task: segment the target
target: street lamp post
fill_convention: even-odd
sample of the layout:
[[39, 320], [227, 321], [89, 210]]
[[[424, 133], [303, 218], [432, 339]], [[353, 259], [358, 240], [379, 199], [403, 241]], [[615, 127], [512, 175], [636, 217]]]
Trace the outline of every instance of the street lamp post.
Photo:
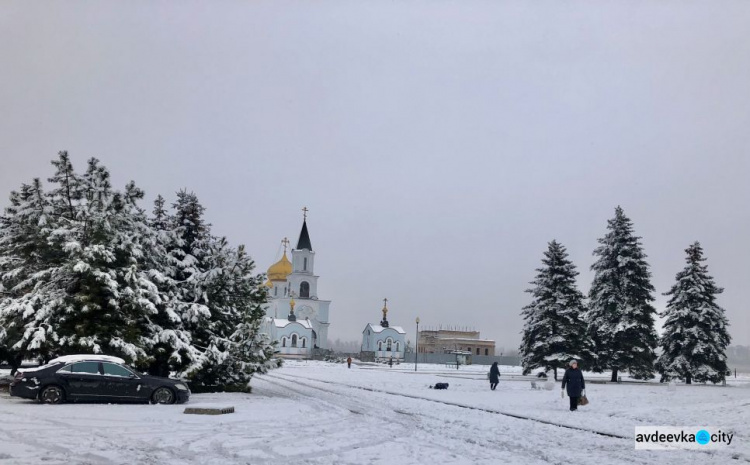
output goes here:
[[415, 372], [417, 371], [418, 361], [418, 344], [419, 332], [418, 328], [420, 320], [418, 316], [416, 319], [416, 333], [415, 354]]

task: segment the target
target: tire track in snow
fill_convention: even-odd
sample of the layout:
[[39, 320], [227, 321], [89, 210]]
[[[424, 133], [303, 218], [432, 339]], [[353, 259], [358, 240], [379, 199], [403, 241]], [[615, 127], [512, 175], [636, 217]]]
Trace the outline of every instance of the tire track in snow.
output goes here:
[[[447, 420], [443, 417], [410, 412], [402, 408], [379, 403], [374, 409], [363, 409], [362, 400], [351, 398], [337, 391], [278, 377], [273, 381], [267, 379], [268, 373], [253, 379], [276, 385], [316, 401], [324, 403], [333, 407], [380, 420], [389, 425], [398, 424], [406, 428], [405, 435], [392, 434], [393, 438], [376, 441], [369, 440], [363, 442], [365, 448], [369, 448], [391, 442], [410, 448], [414, 456], [408, 458], [415, 460], [401, 463], [466, 463], [479, 464], [514, 463], [536, 464], [563, 463], [560, 459], [552, 459], [547, 452], [520, 442], [512, 442], [497, 437], [497, 432], [461, 419]], [[319, 391], [332, 399], [327, 400], [298, 389], [300, 385]], [[423, 455], [427, 449], [438, 456], [428, 459]], [[342, 447], [339, 452], [348, 448], [359, 449], [361, 445]], [[497, 458], [497, 453], [510, 455], [501, 459]], [[446, 425], [454, 434], [446, 436]], [[414, 437], [414, 432], [423, 433], [423, 437]], [[278, 383], [279, 380], [290, 384], [294, 387]], [[385, 412], [392, 411], [399, 415], [393, 416]], [[337, 457], [337, 463], [341, 463], [341, 457]], [[348, 462], [359, 465], [360, 461]]]
[[[292, 380], [284, 378], [291, 375], [281, 375], [275, 373], [264, 375], [280, 379], [305, 385], [309, 387], [316, 388], [316, 386], [298, 382], [298, 379], [304, 379], [310, 381], [382, 394], [420, 400], [466, 409], [472, 410], [514, 418], [577, 431], [582, 431], [609, 438], [633, 441], [633, 437], [586, 428], [562, 424], [546, 420], [487, 408], [429, 398], [415, 395], [359, 386], [338, 382], [295, 375]], [[721, 457], [724, 458], [750, 463], [750, 458], [737, 453], [729, 453], [729, 457]], [[709, 455], [715, 458], [714, 451], [708, 450], [691, 450], [691, 452], [698, 452]]]
[[[308, 398], [317, 402], [322, 403], [332, 409], [341, 410], [346, 414], [360, 415], [378, 420], [389, 425], [397, 425], [401, 427], [401, 431], [389, 430], [388, 434], [376, 440], [370, 438], [343, 446], [319, 451], [313, 453], [307, 452], [297, 455], [282, 455], [270, 450], [263, 450], [284, 460], [295, 459], [314, 459], [335, 456], [343, 451], [377, 447], [392, 441], [396, 442], [403, 439], [412, 429], [421, 429], [417, 419], [412, 416], [399, 411], [393, 410], [401, 414], [400, 418], [387, 415], [365, 410], [357, 401], [342, 401], [340, 394], [313, 386], [307, 386], [336, 396], [336, 403], [300, 390], [295, 381], [278, 378], [276, 382], [266, 379], [267, 375], [255, 377], [255, 381], [262, 381], [275, 386], [280, 387], [293, 393], [298, 397]], [[453, 454], [453, 450], [441, 444], [432, 443], [432, 448], [442, 450], [447, 454]], [[369, 436], [373, 429], [369, 425], [363, 429], [365, 436]], [[313, 437], [320, 437], [320, 431], [309, 435]], [[279, 380], [293, 385], [289, 386], [278, 382]]]
[[[365, 387], [330, 381], [306, 377], [298, 377], [306, 380], [350, 388], [391, 395], [437, 403], [467, 409], [473, 410], [510, 417], [518, 419], [532, 421], [544, 424], [573, 430], [582, 431], [606, 437], [632, 441], [633, 437], [619, 435], [614, 433], [610, 433], [587, 428], [572, 426], [541, 419], [502, 411], [453, 402], [428, 398], [415, 395]], [[278, 373], [270, 376], [280, 379], [284, 379]], [[264, 375], [269, 377], [269, 374]]]
[[[469, 445], [473, 452], [478, 445], [483, 452], [482, 445], [491, 447], [490, 456], [472, 457], [470, 463], [499, 463], [493, 452], [509, 454], [513, 456], [500, 461], [503, 463], [564, 463], [558, 458], [554, 458], [546, 451], [533, 446], [496, 437], [496, 432], [487, 430], [484, 426], [480, 426], [462, 419], [448, 421], [443, 417], [426, 414], [424, 412], [414, 413], [402, 409], [388, 407], [399, 415], [412, 418], [415, 422], [413, 428], [425, 432], [431, 448], [438, 448], [456, 459], [465, 458], [468, 451], [465, 449], [457, 454], [456, 450], [451, 446], [445, 445], [449, 440]], [[296, 379], [286, 379], [279, 376], [272, 376], [276, 379], [297, 385], [301, 385], [318, 390], [329, 395], [335, 396], [336, 400], [335, 406], [341, 409], [342, 399], [347, 399], [340, 392], [301, 382]], [[392, 416], [373, 415], [365, 413], [370, 416], [376, 416], [390, 423], [399, 421]], [[459, 435], [445, 436], [445, 428], [447, 424]], [[307, 393], [303, 395], [321, 401], [320, 397], [311, 396]], [[352, 400], [353, 403], [361, 409], [360, 402]], [[564, 444], [558, 442], [557, 447], [563, 448]], [[441, 442], [435, 442], [433, 438], [440, 438]], [[430, 420], [431, 424], [427, 424], [422, 420]], [[308, 380], [319, 381], [312, 378], [303, 378]], [[367, 390], [378, 394], [378, 390]], [[270, 382], [267, 378], [262, 380]], [[268, 377], [267, 373], [262, 377]]]

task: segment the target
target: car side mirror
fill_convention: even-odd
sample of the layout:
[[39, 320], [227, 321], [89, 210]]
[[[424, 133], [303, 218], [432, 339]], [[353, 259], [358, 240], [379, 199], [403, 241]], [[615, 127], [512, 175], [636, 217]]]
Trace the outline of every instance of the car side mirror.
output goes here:
[[127, 377], [130, 379], [135, 379], [138, 377], [134, 374], [131, 374]]

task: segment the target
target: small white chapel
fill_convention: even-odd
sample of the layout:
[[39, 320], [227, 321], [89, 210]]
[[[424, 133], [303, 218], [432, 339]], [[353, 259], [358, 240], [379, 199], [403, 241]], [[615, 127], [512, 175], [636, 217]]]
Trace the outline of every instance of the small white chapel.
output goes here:
[[388, 309], [387, 306], [388, 299], [384, 299], [384, 305], [382, 311], [383, 316], [380, 324], [376, 324], [368, 323], [363, 331], [363, 335], [361, 349], [362, 354], [369, 354], [377, 360], [403, 360], [405, 351], [405, 332], [401, 326], [391, 326], [387, 318]]

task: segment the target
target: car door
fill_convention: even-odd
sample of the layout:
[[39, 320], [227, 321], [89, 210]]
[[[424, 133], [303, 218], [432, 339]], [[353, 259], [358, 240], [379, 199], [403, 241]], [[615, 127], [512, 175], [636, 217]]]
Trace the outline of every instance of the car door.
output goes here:
[[67, 396], [74, 398], [87, 398], [94, 399], [102, 397], [102, 391], [104, 387], [104, 380], [100, 368], [100, 362], [90, 361], [73, 363], [56, 372], [67, 381]]
[[131, 370], [118, 364], [106, 362], [102, 362], [103, 374], [107, 388], [106, 389], [107, 395], [113, 398], [124, 400], [133, 400], [146, 397], [147, 393], [142, 388], [142, 380]]

